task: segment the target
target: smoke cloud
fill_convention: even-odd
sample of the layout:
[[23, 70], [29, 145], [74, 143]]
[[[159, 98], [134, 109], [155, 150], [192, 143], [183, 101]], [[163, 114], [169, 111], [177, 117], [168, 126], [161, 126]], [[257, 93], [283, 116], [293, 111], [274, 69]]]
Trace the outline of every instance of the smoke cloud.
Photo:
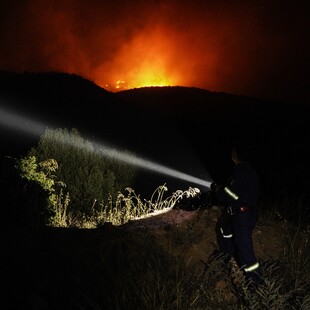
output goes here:
[[19, 71], [61, 71], [79, 74], [112, 91], [124, 88], [158, 85], [168, 85], [191, 86], [238, 94], [262, 97], [269, 99], [292, 100], [305, 103], [307, 83], [305, 65], [309, 52], [306, 36], [308, 25], [303, 1], [296, 1], [293, 6], [289, 1], [183, 1], [129, 1], [69, 0], [65, 1], [47, 0], [13, 0], [0, 7], [0, 69]]

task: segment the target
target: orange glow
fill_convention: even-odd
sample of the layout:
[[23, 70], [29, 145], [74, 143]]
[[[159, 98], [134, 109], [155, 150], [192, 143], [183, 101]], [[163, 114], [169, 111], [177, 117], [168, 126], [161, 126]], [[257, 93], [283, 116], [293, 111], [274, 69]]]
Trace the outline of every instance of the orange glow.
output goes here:
[[[289, 43], [288, 31], [278, 32], [282, 18], [272, 19], [268, 12], [278, 12], [273, 5], [264, 7], [266, 15], [262, 16], [261, 6], [256, 7], [251, 1], [182, 1], [175, 0], [161, 1], [104, 1], [94, 0], [94, 6], [82, 0], [55, 1], [30, 0], [17, 6], [9, 5], [3, 6], [0, 33], [2, 39], [0, 49], [0, 69], [18, 71], [56, 71], [79, 74], [111, 92], [147, 86], [176, 86], [195, 87], [230, 93], [259, 95], [265, 92], [269, 96], [274, 90], [274, 81], [279, 85], [292, 75], [280, 73], [282, 69], [293, 69], [294, 77], [298, 76], [294, 68], [304, 68], [305, 59], [300, 58], [296, 66], [291, 62], [296, 52], [301, 50], [296, 43], [304, 44], [307, 26], [303, 28], [296, 22], [297, 35], [290, 29], [294, 44]], [[283, 97], [290, 87], [286, 87], [282, 95], [279, 88], [276, 92]], [[298, 89], [303, 85], [298, 79]]]
[[237, 73], [249, 67], [244, 56], [241, 62], [239, 56], [241, 50], [239, 38], [240, 29], [228, 11], [221, 13], [221, 19], [209, 9], [205, 10], [189, 5], [180, 6], [178, 1], [164, 2], [155, 7], [147, 5], [129, 6], [123, 10], [115, 3], [103, 4], [96, 9], [80, 6], [78, 1], [71, 1], [69, 5], [60, 5], [50, 2], [47, 8], [41, 0], [33, 0], [22, 8], [20, 25], [26, 25], [14, 36], [10, 36], [15, 43], [28, 42], [23, 48], [10, 49], [23, 52], [17, 55], [6, 52], [7, 56], [13, 59], [5, 59], [5, 68], [34, 71], [60, 71], [78, 74], [94, 82], [98, 85], [110, 91], [117, 91], [148, 86], [184, 86], [205, 88], [211, 90], [223, 90], [230, 91], [234, 86]]
[[[159, 86], [157, 87], [170, 86], [175, 86], [176, 84], [172, 79], [167, 76], [162, 68], [150, 65], [149, 67], [145, 66], [140, 68], [140, 71], [136, 73], [134, 78], [127, 82], [123, 80], [119, 80], [113, 83], [108, 84], [104, 84], [103, 87], [111, 91], [118, 91], [128, 89], [144, 87]], [[100, 81], [98, 84], [101, 85]]]
[[[117, 91], [125, 89], [153, 86], [175, 86], [180, 84], [181, 80], [180, 75], [176, 69], [171, 69], [171, 59], [173, 55], [174, 48], [160, 28], [152, 31], [146, 31], [137, 35], [129, 42], [125, 43], [115, 55], [113, 59], [112, 63], [106, 64], [98, 68], [95, 74], [97, 84], [111, 91]], [[104, 72], [110, 72], [110, 82], [103, 80], [102, 76]]]
[[[163, 68], [154, 64], [147, 64], [147, 63], [142, 66], [138, 68], [134, 69], [130, 72], [124, 74], [127, 76], [131, 76], [131, 78], [128, 82], [123, 80], [118, 80], [109, 84], [104, 84], [101, 86], [111, 91], [118, 91], [135, 88], [156, 86], [160, 87], [167, 86], [176, 86], [177, 84], [176, 79], [170, 78]], [[101, 83], [99, 80], [98, 84], [101, 85]]]
[[145, 65], [143, 68], [142, 66], [135, 76], [130, 82], [130, 88], [140, 87], [151, 86], [170, 86], [174, 84], [173, 80], [165, 73], [163, 68], [157, 67], [155, 66], [157, 65]]

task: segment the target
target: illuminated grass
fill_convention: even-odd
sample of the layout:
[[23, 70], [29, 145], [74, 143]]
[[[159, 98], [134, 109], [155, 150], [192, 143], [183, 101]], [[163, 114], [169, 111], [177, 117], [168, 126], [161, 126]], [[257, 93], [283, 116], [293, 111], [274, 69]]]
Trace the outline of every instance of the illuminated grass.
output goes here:
[[[194, 197], [201, 192], [196, 188], [190, 188], [186, 191], [178, 190], [165, 199], [164, 195], [168, 190], [165, 185], [160, 185], [153, 193], [149, 200], [143, 199], [131, 188], [126, 188], [127, 194], [119, 193], [115, 202], [114, 202], [110, 196], [108, 204], [100, 203], [98, 209], [95, 208], [96, 202], [95, 200], [94, 202], [91, 216], [87, 217], [83, 215], [75, 216], [71, 214], [67, 214], [67, 226], [74, 227], [72, 226], [83, 228], [95, 228], [107, 222], [111, 223], [114, 225], [121, 225], [134, 220], [139, 220], [165, 213], [171, 210], [177, 203], [179, 201], [184, 198]], [[56, 217], [63, 219], [55, 226], [64, 226], [64, 212], [66, 211], [59, 208], [61, 215]]]

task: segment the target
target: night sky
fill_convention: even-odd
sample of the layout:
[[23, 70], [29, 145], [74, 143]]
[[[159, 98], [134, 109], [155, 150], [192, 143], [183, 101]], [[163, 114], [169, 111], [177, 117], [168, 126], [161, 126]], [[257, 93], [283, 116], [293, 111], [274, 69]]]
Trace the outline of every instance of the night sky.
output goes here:
[[60, 71], [78, 74], [111, 91], [127, 88], [161, 85], [198, 87], [214, 91], [305, 104], [309, 103], [309, 16], [308, 1], [269, 0], [237, 1], [183, 1], [179, 0], [154, 1], [98, 0], [12, 0], [0, 2], [0, 70], [27, 71]]

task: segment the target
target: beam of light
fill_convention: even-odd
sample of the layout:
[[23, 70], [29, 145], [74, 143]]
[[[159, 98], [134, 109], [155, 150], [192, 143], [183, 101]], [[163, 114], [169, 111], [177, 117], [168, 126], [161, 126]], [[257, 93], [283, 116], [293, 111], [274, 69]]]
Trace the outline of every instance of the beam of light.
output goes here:
[[[93, 147], [103, 156], [111, 158], [125, 163], [161, 174], [192, 183], [208, 188], [210, 188], [211, 182], [171, 168], [155, 162], [138, 157], [135, 155], [131, 155], [126, 152], [110, 147], [102, 143], [98, 143], [90, 140], [89, 148], [90, 152]], [[39, 136], [48, 127], [41, 124], [40, 123], [7, 111], [3, 109], [0, 109], [0, 125], [21, 131], [24, 133]], [[82, 147], [76, 145], [72, 140], [68, 139], [64, 143], [77, 147]], [[64, 140], [58, 142], [63, 142]]]
[[119, 150], [108, 147], [102, 144], [95, 144], [102, 155], [109, 157], [143, 169], [152, 171], [160, 174], [169, 176], [178, 179], [199, 185], [205, 187], [210, 188], [211, 182], [191, 175], [168, 167], [164, 165], [145, 159], [119, 151]]
[[10, 130], [16, 130], [32, 135], [39, 135], [43, 133], [46, 127], [46, 126], [38, 122], [29, 119], [29, 118], [22, 116], [16, 114], [8, 111], [2, 108], [0, 108], [0, 125]]

